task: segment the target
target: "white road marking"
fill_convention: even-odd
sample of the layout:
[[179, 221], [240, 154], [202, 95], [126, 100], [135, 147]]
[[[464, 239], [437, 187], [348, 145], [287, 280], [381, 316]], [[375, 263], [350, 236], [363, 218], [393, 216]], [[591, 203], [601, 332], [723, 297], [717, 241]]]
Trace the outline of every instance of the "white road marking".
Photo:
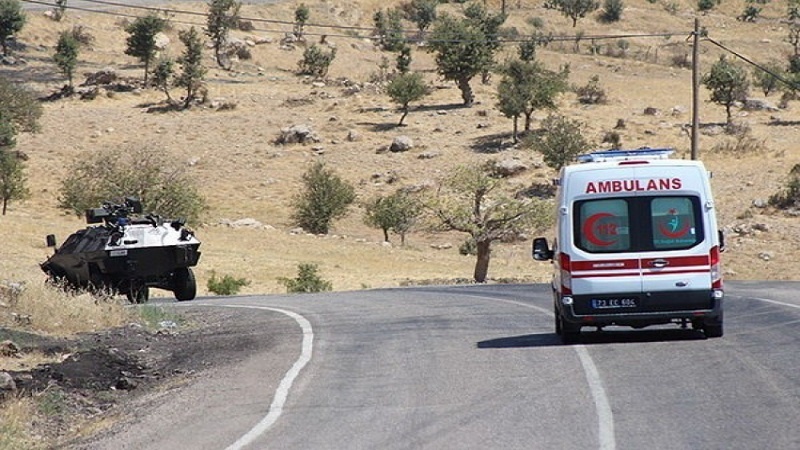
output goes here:
[[[614, 450], [616, 447], [613, 412], [610, 405], [609, 399], [604, 388], [599, 372], [590, 354], [584, 345], [575, 345], [571, 347], [576, 351], [585, 374], [595, 406], [596, 411], [598, 418], [598, 430], [599, 448], [602, 450]], [[553, 312], [547, 309], [532, 305], [516, 301], [481, 296], [469, 295], [470, 296], [501, 302], [508, 303], [533, 309], [549, 316], [553, 317]]]
[[796, 308], [800, 309], [800, 305], [793, 304], [781, 302], [773, 300], [763, 298], [753, 297], [747, 297], [745, 298], [750, 298], [756, 300], [774, 304], [789, 307]]
[[278, 419], [282, 413], [289, 391], [300, 372], [311, 359], [312, 353], [314, 336], [312, 327], [309, 321], [299, 314], [290, 311], [277, 308], [252, 306], [224, 305], [213, 305], [224, 307], [258, 309], [274, 311], [289, 316], [299, 324], [303, 332], [302, 349], [299, 357], [281, 381], [275, 393], [273, 400], [265, 417], [250, 430], [225, 450], [239, 450], [244, 448], [268, 430]]

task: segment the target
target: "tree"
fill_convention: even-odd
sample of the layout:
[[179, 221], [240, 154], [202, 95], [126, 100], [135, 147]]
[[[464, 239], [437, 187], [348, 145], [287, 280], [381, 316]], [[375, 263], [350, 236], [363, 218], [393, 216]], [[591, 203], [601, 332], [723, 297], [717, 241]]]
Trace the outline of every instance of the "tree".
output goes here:
[[422, 211], [420, 202], [405, 191], [399, 190], [388, 196], [378, 196], [372, 199], [365, 204], [365, 209], [364, 222], [368, 225], [382, 230], [385, 242], [389, 242], [389, 230], [401, 236], [401, 245], [405, 245], [405, 237], [416, 222]]
[[0, 199], [2, 199], [2, 215], [6, 215], [8, 203], [15, 200], [23, 200], [28, 197], [29, 192], [26, 186], [27, 180], [24, 171], [24, 162], [18, 153], [10, 151], [16, 146], [14, 125], [9, 118], [0, 114]]
[[610, 23], [620, 21], [625, 8], [623, 0], [604, 0], [603, 10], [600, 17], [603, 22]]
[[67, 78], [69, 91], [71, 92], [73, 88], [73, 74], [77, 63], [77, 59], [79, 51], [79, 43], [72, 32], [62, 31], [59, 36], [56, 48], [56, 52], [53, 58], [59, 68]]
[[531, 199], [515, 199], [502, 193], [502, 180], [491, 177], [478, 167], [460, 166], [444, 180], [438, 194], [427, 203], [426, 207], [432, 214], [435, 228], [445, 231], [457, 231], [467, 233], [476, 245], [477, 257], [473, 275], [475, 281], [481, 283], [486, 281], [491, 255], [491, 244], [495, 241], [515, 238], [521, 234], [542, 228], [550, 222], [549, 209], [543, 201]]
[[598, 9], [600, 5], [599, 0], [546, 0], [544, 4], [545, 8], [559, 11], [563, 15], [571, 19], [573, 28], [576, 26], [578, 19], [583, 18], [588, 14]]
[[173, 82], [175, 61], [171, 58], [167, 57], [162, 57], [157, 63], [153, 73], [153, 84], [158, 88], [164, 92], [167, 98], [167, 102], [171, 104], [173, 103], [169, 90]]
[[551, 114], [541, 122], [542, 132], [531, 134], [526, 141], [526, 146], [544, 155], [544, 161], [548, 166], [557, 171], [576, 158], [576, 156], [586, 151], [590, 146], [583, 136], [581, 130], [583, 124], [578, 121], [569, 119], [563, 116]]
[[53, 20], [60, 22], [66, 14], [67, 4], [67, 0], [55, 0], [55, 4], [56, 6], [53, 11]]
[[469, 81], [477, 75], [490, 69], [494, 63], [494, 55], [499, 46], [498, 34], [499, 28], [505, 19], [505, 15], [490, 15], [478, 4], [473, 4], [465, 10], [465, 17], [459, 19], [445, 13], [439, 17], [433, 27], [427, 48], [428, 51], [434, 53], [438, 72], [445, 80], [455, 81], [461, 92], [464, 106], [471, 106], [474, 101], [474, 95]]
[[742, 68], [730, 62], [722, 55], [718, 61], [714, 63], [709, 72], [702, 77], [702, 82], [711, 92], [710, 101], [724, 106], [726, 111], [726, 124], [731, 126], [732, 120], [732, 114], [731, 109], [736, 102], [744, 101], [747, 97], [749, 89], [749, 84], [746, 71]]
[[568, 68], [564, 68], [561, 72], [555, 72], [545, 69], [539, 62], [515, 60], [507, 63], [503, 69], [504, 76], [498, 86], [498, 107], [503, 114], [514, 119], [514, 141], [517, 141], [517, 120], [520, 115], [525, 115], [525, 131], [529, 131], [533, 112], [542, 108], [553, 109], [557, 107], [555, 100], [558, 95], [568, 90], [567, 78], [569, 74]]
[[435, 21], [437, 17], [437, 12], [436, 10], [440, 0], [412, 0], [407, 5], [405, 9], [405, 15], [408, 20], [417, 25], [419, 32], [420, 39], [423, 39], [425, 32]]
[[781, 82], [780, 78], [786, 78], [787, 74], [785, 69], [781, 63], [777, 61], [772, 61], [764, 66], [764, 69], [757, 67], [753, 69], [754, 86], [760, 88], [765, 97], [778, 90], [781, 86]]
[[303, 34], [304, 28], [310, 16], [310, 12], [308, 7], [302, 2], [295, 10], [295, 18], [294, 29], [293, 34], [299, 39], [303, 39]]
[[386, 12], [382, 10], [377, 10], [373, 16], [373, 20], [375, 27], [375, 33], [378, 37], [380, 46], [383, 50], [392, 52], [399, 51], [406, 45], [406, 41], [402, 26], [402, 11], [395, 9], [391, 9]]
[[229, 31], [237, 25], [239, 18], [239, 11], [241, 7], [241, 3], [234, 0], [209, 0], [209, 12], [207, 18], [206, 35], [210, 37], [218, 65], [226, 70], [230, 69], [230, 63], [227, 59], [225, 52]]
[[423, 80], [422, 74], [410, 72], [408, 73], [401, 73], [391, 80], [387, 87], [387, 93], [394, 102], [399, 104], [403, 113], [397, 126], [402, 126], [403, 122], [409, 111], [409, 103], [420, 99], [429, 93], [429, 91]]
[[199, 35], [194, 26], [187, 30], [181, 30], [179, 33], [179, 38], [186, 48], [179, 61], [182, 66], [182, 71], [175, 81], [175, 85], [186, 88], [186, 95], [184, 101], [184, 108], [188, 108], [196, 98], [202, 86], [206, 70], [202, 64], [202, 50], [203, 44]]
[[0, 0], [0, 45], [2, 48], [4, 57], [9, 55], [8, 39], [13, 36], [23, 28], [26, 22], [27, 18], [25, 14], [22, 10], [21, 4], [19, 0]]
[[326, 167], [324, 163], [318, 162], [302, 175], [303, 189], [293, 199], [294, 212], [292, 217], [296, 224], [309, 233], [318, 234], [327, 234], [332, 221], [345, 215], [350, 204], [355, 201], [355, 190], [353, 186], [342, 179]]
[[150, 64], [157, 52], [155, 36], [157, 34], [165, 29], [167, 21], [154, 13], [138, 18], [124, 28], [129, 35], [126, 41], [127, 46], [124, 54], [138, 58], [140, 62], [144, 63], [144, 84], [147, 85]]
[[206, 209], [206, 201], [199, 191], [196, 183], [187, 172], [184, 165], [177, 164], [166, 156], [162, 149], [153, 144], [140, 147], [132, 145], [107, 149], [82, 156], [73, 161], [68, 171], [69, 175], [62, 181], [59, 193], [59, 206], [78, 215], [83, 215], [86, 209], [96, 207], [106, 201], [113, 201], [128, 196], [139, 197], [145, 212], [156, 214], [169, 218], [186, 218], [189, 223], [197, 223], [201, 215]]
[[39, 126], [38, 121], [42, 114], [42, 106], [31, 91], [19, 85], [14, 84], [0, 75], [0, 116], [6, 119], [11, 125], [15, 136], [18, 132], [35, 132], [39, 130]]

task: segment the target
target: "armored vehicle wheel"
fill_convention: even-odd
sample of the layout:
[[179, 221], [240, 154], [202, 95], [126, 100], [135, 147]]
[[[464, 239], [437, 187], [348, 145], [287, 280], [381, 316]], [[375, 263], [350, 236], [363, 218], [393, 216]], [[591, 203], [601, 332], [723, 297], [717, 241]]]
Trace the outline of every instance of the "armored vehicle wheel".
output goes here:
[[126, 294], [127, 298], [129, 302], [139, 304], [146, 303], [149, 299], [149, 289], [146, 285], [142, 284], [132, 284]]
[[173, 290], [175, 297], [178, 301], [184, 301], [193, 300], [196, 295], [196, 280], [192, 270], [189, 268], [180, 268], [175, 270], [173, 278]]

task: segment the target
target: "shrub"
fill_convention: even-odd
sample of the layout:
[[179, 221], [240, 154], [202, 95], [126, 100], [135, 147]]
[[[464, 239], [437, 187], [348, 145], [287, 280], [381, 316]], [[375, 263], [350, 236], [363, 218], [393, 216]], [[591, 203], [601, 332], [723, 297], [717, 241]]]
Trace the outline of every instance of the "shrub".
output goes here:
[[326, 76], [330, 65], [334, 59], [336, 54], [336, 49], [334, 48], [326, 53], [315, 44], [313, 44], [304, 51], [303, 59], [299, 63], [299, 74], [304, 75], [309, 75], [322, 78]]
[[781, 209], [786, 209], [800, 206], [800, 164], [797, 164], [790, 170], [788, 179], [785, 186], [782, 191], [775, 194], [769, 198], [769, 203], [775, 207]]
[[466, 256], [473, 256], [477, 255], [477, 244], [474, 238], [468, 238], [459, 246], [459, 254]]
[[207, 289], [212, 292], [218, 295], [237, 295], [241, 288], [250, 284], [250, 281], [245, 278], [236, 278], [227, 274], [222, 276], [221, 278], [217, 278], [217, 274], [213, 271], [211, 277], [207, 282]]
[[321, 278], [317, 272], [318, 268], [317, 264], [305, 263], [298, 264], [298, 276], [292, 279], [279, 276], [278, 281], [287, 288], [287, 293], [312, 293], [332, 290], [332, 283]]
[[605, 0], [603, 10], [600, 17], [603, 22], [609, 23], [616, 22], [620, 20], [625, 7], [623, 0]]
[[195, 183], [185, 170], [184, 166], [175, 164], [163, 151], [155, 146], [147, 145], [143, 147], [124, 146], [83, 155], [76, 159], [68, 169], [69, 176], [62, 181], [59, 193], [59, 206], [80, 216], [89, 208], [97, 207], [105, 201], [114, 201], [127, 196], [137, 197], [141, 200], [145, 212], [159, 215], [169, 218], [186, 218], [189, 223], [197, 223], [201, 214], [206, 208], [205, 198], [201, 195]]
[[586, 85], [574, 88], [578, 97], [578, 101], [583, 104], [602, 104], [607, 102], [606, 91], [599, 86], [599, 78], [597, 75], [593, 75], [587, 83]]
[[327, 234], [332, 220], [344, 216], [349, 206], [355, 199], [355, 191], [354, 187], [326, 168], [323, 163], [317, 161], [303, 176], [304, 189], [294, 197], [293, 204], [294, 212], [292, 217], [296, 224], [309, 233], [320, 234]]
[[544, 155], [544, 161], [548, 166], [557, 171], [587, 149], [589, 145], [583, 136], [581, 130], [583, 123], [558, 115], [550, 115], [541, 122], [542, 130], [527, 137], [526, 144], [532, 149]]

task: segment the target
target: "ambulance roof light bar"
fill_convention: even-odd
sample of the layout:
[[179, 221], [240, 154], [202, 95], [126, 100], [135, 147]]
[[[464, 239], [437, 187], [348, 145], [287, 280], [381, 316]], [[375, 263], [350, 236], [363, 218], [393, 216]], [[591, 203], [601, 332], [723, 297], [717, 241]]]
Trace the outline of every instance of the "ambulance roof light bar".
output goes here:
[[597, 151], [577, 156], [577, 161], [583, 163], [594, 162], [619, 161], [625, 161], [633, 159], [667, 159], [674, 151], [674, 149], [668, 148], [645, 148], [647, 147], [633, 150], [617, 150]]

